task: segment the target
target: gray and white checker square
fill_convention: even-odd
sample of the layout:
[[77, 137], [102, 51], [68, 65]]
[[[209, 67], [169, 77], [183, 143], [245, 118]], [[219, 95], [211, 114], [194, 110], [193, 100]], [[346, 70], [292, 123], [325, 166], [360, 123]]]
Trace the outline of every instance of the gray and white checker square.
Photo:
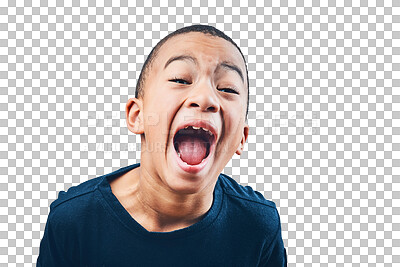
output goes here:
[[400, 266], [400, 1], [331, 1], [236, 1], [156, 1], [143, 1], [114, 0], [92, 1], [5, 0], [0, 3], [0, 266], [35, 266], [50, 204], [61, 191], [140, 160], [140, 139], [127, 131], [124, 111], [126, 100], [134, 95], [136, 80], [150, 50], [160, 39], [176, 29], [193, 24], [209, 24], [223, 31], [237, 42], [247, 59], [250, 79], [250, 104], [248, 118], [250, 134], [244, 153], [240, 157], [235, 155], [223, 171], [243, 185], [249, 185], [277, 204], [281, 218], [283, 238], [288, 255], [288, 266]]

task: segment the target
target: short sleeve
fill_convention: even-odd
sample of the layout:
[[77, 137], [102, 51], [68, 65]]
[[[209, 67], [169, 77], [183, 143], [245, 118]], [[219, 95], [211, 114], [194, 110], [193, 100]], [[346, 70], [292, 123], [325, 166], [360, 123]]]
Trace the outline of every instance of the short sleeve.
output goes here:
[[[260, 262], [259, 267], [265, 267], [269, 266], [276, 267], [286, 267], [287, 265], [287, 254], [284, 245], [281, 233], [281, 227], [280, 220], [279, 220], [278, 229], [276, 230], [275, 237], [271, 240], [270, 241], [265, 243], [264, 246]], [[279, 218], [279, 214], [278, 217]]]
[[50, 213], [47, 220], [45, 229], [43, 237], [40, 244], [39, 255], [37, 261], [37, 267], [59, 266], [59, 267], [70, 266], [77, 266], [71, 257], [71, 252], [69, 248], [71, 244], [68, 244], [68, 240], [65, 238], [66, 234], [65, 229], [60, 229], [60, 224], [58, 224], [54, 217], [52, 213]]

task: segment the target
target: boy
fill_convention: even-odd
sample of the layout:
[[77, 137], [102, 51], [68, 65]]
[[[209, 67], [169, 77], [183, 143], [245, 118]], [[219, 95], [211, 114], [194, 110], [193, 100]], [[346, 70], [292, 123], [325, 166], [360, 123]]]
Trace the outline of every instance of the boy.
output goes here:
[[237, 45], [225, 34], [211, 26], [193, 25], [173, 32], [158, 43], [148, 57], [139, 76], [135, 98], [129, 99], [126, 107], [127, 125], [130, 131], [141, 136], [141, 162], [88, 181], [59, 194], [59, 198], [52, 203], [36, 266], [286, 266], [286, 251], [282, 241], [279, 215], [274, 203], [265, 199], [261, 193], [240, 185], [231, 178], [220, 173], [234, 154], [241, 154], [248, 136], [249, 127], [246, 123], [248, 104], [248, 75], [244, 57]]

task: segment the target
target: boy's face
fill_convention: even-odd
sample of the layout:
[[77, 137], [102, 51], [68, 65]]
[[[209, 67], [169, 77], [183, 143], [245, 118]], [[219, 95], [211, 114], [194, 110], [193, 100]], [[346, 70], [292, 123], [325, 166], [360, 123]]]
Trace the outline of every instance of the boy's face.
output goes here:
[[[247, 139], [249, 127], [245, 122], [245, 117], [247, 101], [247, 85], [245, 63], [240, 53], [234, 45], [224, 39], [200, 33], [191, 32], [172, 37], [159, 50], [149, 70], [144, 87], [144, 97], [140, 99], [129, 99], [127, 106], [128, 128], [136, 134], [142, 134], [142, 148], [141, 167], [153, 177], [159, 177], [169, 190], [182, 193], [197, 193], [207, 188], [211, 190], [218, 175], [224, 168], [235, 152], [240, 155]], [[195, 131], [191, 128], [177, 132], [188, 125], [201, 126], [213, 133], [212, 135], [200, 129]]]

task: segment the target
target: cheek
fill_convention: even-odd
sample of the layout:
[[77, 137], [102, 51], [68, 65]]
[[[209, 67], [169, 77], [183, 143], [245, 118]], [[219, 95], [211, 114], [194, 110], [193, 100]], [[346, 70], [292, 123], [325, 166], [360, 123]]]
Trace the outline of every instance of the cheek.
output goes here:
[[152, 100], [144, 104], [145, 108], [144, 116], [145, 126], [145, 132], [149, 138], [146, 138], [149, 142], [156, 143], [161, 143], [165, 144], [170, 136], [170, 130], [171, 122], [174, 117], [178, 107], [177, 98], [165, 95], [164, 97], [159, 96], [155, 96]]
[[224, 119], [226, 126], [227, 131], [231, 131], [230, 132], [232, 136], [236, 136], [236, 133], [241, 132], [241, 127], [243, 122], [244, 116], [244, 115], [242, 111], [242, 107], [239, 102], [235, 102], [235, 103], [232, 102], [227, 104], [224, 106], [229, 108], [225, 108], [224, 117]]
[[241, 140], [243, 129], [243, 125], [240, 116], [240, 112], [231, 110], [225, 112], [223, 119], [224, 119], [223, 125], [224, 129], [223, 140], [220, 140], [220, 149], [219, 149], [221, 153], [227, 153], [227, 156], [230, 156], [236, 151], [237, 147]]

